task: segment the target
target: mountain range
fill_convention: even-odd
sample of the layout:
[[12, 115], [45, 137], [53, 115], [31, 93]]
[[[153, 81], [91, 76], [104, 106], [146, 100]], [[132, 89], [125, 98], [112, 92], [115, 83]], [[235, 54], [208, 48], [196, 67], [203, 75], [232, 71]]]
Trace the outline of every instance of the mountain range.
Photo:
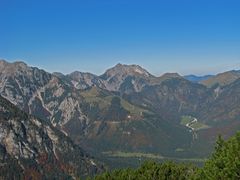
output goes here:
[[[240, 113], [240, 71], [231, 71], [211, 76], [198, 77], [194, 76], [181, 76], [176, 73], [167, 73], [159, 77], [153, 75], [143, 68], [137, 65], [128, 65], [118, 64], [99, 76], [89, 73], [75, 72], [65, 75], [61, 73], [50, 73], [35, 67], [31, 67], [23, 62], [10, 63], [4, 60], [0, 60], [0, 91], [1, 99], [7, 106], [2, 105], [4, 122], [1, 126], [1, 131], [13, 128], [14, 131], [25, 129], [23, 135], [14, 135], [22, 139], [17, 139], [10, 134], [3, 137], [0, 144], [6, 157], [11, 159], [20, 172], [27, 169], [25, 164], [19, 160], [20, 157], [24, 159], [34, 159], [37, 167], [36, 171], [43, 174], [48, 171], [35, 159], [48, 152], [52, 159], [49, 163], [62, 162], [56, 154], [54, 148], [60, 149], [69, 148], [69, 150], [63, 151], [61, 157], [70, 159], [76, 171], [69, 172], [64, 170], [56, 173], [65, 173], [66, 175], [83, 176], [101, 171], [102, 167], [89, 157], [84, 155], [86, 151], [107, 164], [114, 161], [114, 154], [121, 152], [132, 154], [138, 152], [148, 154], [157, 154], [163, 157], [180, 158], [184, 159], [198, 157], [203, 158], [209, 155], [218, 134], [223, 134], [226, 138], [234, 134], [240, 127], [239, 117]], [[42, 136], [46, 138], [46, 144], [35, 139], [28, 139], [26, 134], [32, 133], [36, 136], [40, 130], [44, 132]], [[19, 149], [18, 153], [10, 151], [6, 140], [12, 137], [11, 143]], [[11, 109], [21, 112], [22, 116], [9, 116]], [[30, 146], [34, 142], [38, 142], [37, 149], [44, 149], [35, 153], [35, 149]], [[74, 160], [78, 161], [78, 156], [81, 160], [81, 165], [83, 169], [79, 170]], [[24, 143], [31, 153], [24, 154], [25, 150], [21, 150]], [[70, 150], [75, 152], [76, 157], [68, 157]], [[61, 136], [61, 142], [55, 142], [56, 137]], [[9, 112], [5, 117], [5, 107]], [[35, 128], [24, 127], [31, 125]], [[67, 142], [72, 145], [64, 146]], [[34, 133], [32, 129], [37, 129]], [[12, 126], [13, 121], [16, 125]]]

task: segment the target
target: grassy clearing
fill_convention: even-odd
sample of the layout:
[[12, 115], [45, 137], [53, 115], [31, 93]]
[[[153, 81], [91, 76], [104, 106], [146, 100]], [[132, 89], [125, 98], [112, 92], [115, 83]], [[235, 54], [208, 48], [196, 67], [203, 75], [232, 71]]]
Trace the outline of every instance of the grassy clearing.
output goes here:
[[133, 105], [122, 99], [121, 100], [121, 104], [124, 108], [124, 109], [128, 110], [131, 114], [136, 115], [142, 115], [143, 112], [147, 112], [147, 111], [139, 107]]
[[107, 151], [109, 152], [104, 152], [102, 153], [108, 156], [115, 157], [131, 158], [129, 157], [142, 158], [157, 159], [163, 159], [165, 158], [159, 155], [147, 153], [135, 152], [129, 152], [115, 151], [111, 152], [113, 151]]
[[196, 130], [204, 129], [209, 128], [209, 126], [205, 124], [198, 122], [194, 122], [196, 123], [191, 124], [191, 127], [195, 129]]
[[191, 116], [182, 116], [181, 121], [181, 125], [185, 125], [184, 126], [188, 123], [190, 123], [193, 119], [193, 117]]
[[194, 128], [195, 131], [197, 131], [201, 129], [205, 129], [210, 127], [209, 126], [205, 124], [198, 121], [197, 122], [193, 122], [193, 121], [195, 118], [191, 116], [182, 116], [181, 119], [181, 123], [179, 124], [186, 126], [188, 123], [191, 128]]
[[110, 106], [111, 102], [111, 100], [112, 98], [107, 97], [109, 96], [103, 96], [100, 90], [95, 87], [94, 87], [89, 90], [82, 92], [81, 93], [81, 94], [85, 99], [87, 103], [94, 103], [98, 104], [100, 109], [103, 109], [109, 106]]
[[[114, 96], [110, 95], [102, 95], [104, 94], [100, 92], [102, 91], [100, 90], [95, 87], [94, 87], [90, 89], [90, 90], [82, 92], [81, 95], [85, 98], [86, 102], [91, 103], [96, 103], [98, 104], [100, 109], [104, 109], [109, 107]], [[121, 99], [121, 104], [123, 108], [130, 112], [130, 114], [134, 115], [138, 115], [141, 116], [145, 111], [145, 113], [149, 111], [133, 105], [123, 99]]]
[[176, 151], [174, 152], [184, 152], [184, 149], [180, 148], [178, 148], [174, 150]]
[[188, 162], [199, 162], [201, 163], [206, 161], [206, 159], [204, 158], [181, 158], [169, 157], [165, 157], [160, 155], [148, 153], [135, 152], [131, 152], [114, 151], [110, 151], [101, 153], [109, 157], [120, 158], [144, 158], [148, 159], [163, 160], [183, 161]]
[[99, 95], [100, 94], [98, 89], [96, 87], [92, 87], [91, 89], [81, 92], [81, 95], [84, 97], [95, 97]]

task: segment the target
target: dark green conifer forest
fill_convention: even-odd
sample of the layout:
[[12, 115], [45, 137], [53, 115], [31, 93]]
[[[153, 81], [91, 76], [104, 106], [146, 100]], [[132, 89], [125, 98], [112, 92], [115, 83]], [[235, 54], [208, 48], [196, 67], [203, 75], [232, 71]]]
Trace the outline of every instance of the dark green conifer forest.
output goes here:
[[95, 177], [94, 180], [143, 180], [147, 179], [156, 180], [158, 179], [163, 180], [185, 180], [189, 179], [196, 180], [213, 180], [236, 180], [240, 179], [240, 131], [234, 136], [225, 142], [220, 135], [215, 145], [215, 149], [211, 156], [205, 163], [203, 167], [197, 167], [191, 164], [170, 162], [161, 163], [157, 163], [152, 161], [148, 161], [144, 163], [137, 169], [133, 169], [129, 168], [125, 169], [115, 170], [111, 172], [106, 172], [102, 174]]

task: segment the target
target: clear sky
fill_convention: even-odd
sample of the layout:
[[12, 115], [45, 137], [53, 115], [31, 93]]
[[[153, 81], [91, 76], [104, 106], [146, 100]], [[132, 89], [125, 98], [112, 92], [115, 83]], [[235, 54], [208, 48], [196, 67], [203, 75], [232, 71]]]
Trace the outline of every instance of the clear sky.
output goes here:
[[51, 72], [56, 71], [67, 73], [77, 70], [101, 74], [108, 68], [118, 63], [133, 64], [139, 64], [155, 75], [159, 75], [165, 72], [178, 72], [182, 74], [212, 74], [230, 69], [240, 69], [240, 0], [234, 0], [122, 0], [0, 0], [0, 57], [9, 61], [22, 60], [31, 65], [46, 69]]

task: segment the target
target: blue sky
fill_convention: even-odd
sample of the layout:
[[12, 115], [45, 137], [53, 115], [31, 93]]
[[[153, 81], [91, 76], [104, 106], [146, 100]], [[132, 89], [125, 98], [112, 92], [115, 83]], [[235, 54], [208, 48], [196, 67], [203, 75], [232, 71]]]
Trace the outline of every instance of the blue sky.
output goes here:
[[165, 72], [178, 72], [182, 74], [212, 74], [231, 69], [240, 69], [240, 0], [160, 0], [156, 1], [150, 0], [41, 0], [0, 0], [0, 57], [9, 61], [22, 60], [31, 65], [40, 67], [49, 71], [59, 71], [67, 73], [77, 70], [101, 74], [108, 68], [118, 63], [133, 64], [139, 64], [155, 75], [159, 75]]

